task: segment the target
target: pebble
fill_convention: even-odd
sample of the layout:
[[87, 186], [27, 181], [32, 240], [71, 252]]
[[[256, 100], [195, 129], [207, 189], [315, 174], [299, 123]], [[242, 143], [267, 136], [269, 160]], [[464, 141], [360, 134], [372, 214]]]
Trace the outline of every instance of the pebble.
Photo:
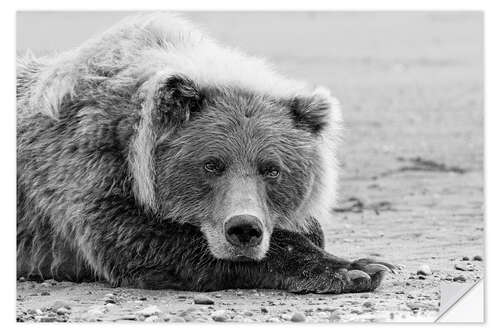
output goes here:
[[372, 308], [374, 304], [372, 302], [366, 301], [368, 302], [365, 302], [361, 305], [364, 307], [368, 308]]
[[243, 296], [244, 292], [243, 294], [243, 291], [237, 291], [236, 294], [238, 296]]
[[210, 298], [208, 296], [202, 295], [198, 295], [194, 297], [194, 304], [206, 305], [210, 305], [214, 304], [214, 301]]
[[69, 314], [71, 312], [68, 308], [62, 307], [60, 309], [59, 307], [56, 311], [56, 313], [60, 315]]
[[417, 273], [419, 275], [430, 275], [432, 274], [431, 267], [430, 269], [429, 265], [423, 264], [418, 268]]
[[71, 309], [71, 306], [67, 302], [59, 300], [58, 300], [54, 302], [51, 307], [53, 309], [57, 309], [62, 308]]
[[281, 322], [279, 318], [275, 317], [271, 317], [267, 319], [266, 322], [274, 323], [278, 323]]
[[460, 275], [455, 277], [454, 276], [453, 281], [458, 282], [466, 282], [466, 278], [462, 275]]
[[163, 312], [156, 306], [154, 305], [145, 308], [141, 310], [136, 312], [136, 314], [145, 316], [146, 317], [157, 315]]
[[168, 321], [171, 322], [186, 322], [184, 318], [176, 316], [172, 317], [170, 317]]
[[50, 294], [50, 292], [46, 291], [44, 291], [39, 294], [42, 296], [49, 296]]
[[456, 270], [465, 271], [474, 271], [474, 267], [471, 263], [467, 263], [466, 265], [458, 263], [454, 265]]
[[24, 277], [19, 277], [18, 281], [21, 282], [25, 282], [26, 280], [26, 278]]
[[483, 258], [481, 256], [477, 255], [473, 257], [473, 260], [476, 261], [483, 261]]
[[250, 311], [246, 311], [242, 314], [248, 317], [253, 316], [253, 313]]
[[148, 317], [143, 321], [148, 322], [158, 322], [162, 321], [158, 316], [154, 315]]
[[263, 313], [267, 313], [270, 311], [265, 307], [261, 307], [261, 312]]
[[293, 322], [302, 322], [306, 321], [306, 318], [304, 314], [300, 312], [296, 312], [291, 316], [290, 320]]
[[225, 322], [229, 319], [226, 311], [224, 310], [219, 310], [214, 312], [213, 312], [211, 316], [214, 321], [219, 322]]
[[469, 257], [465, 256], [462, 258], [462, 261], [469, 261], [470, 260]]

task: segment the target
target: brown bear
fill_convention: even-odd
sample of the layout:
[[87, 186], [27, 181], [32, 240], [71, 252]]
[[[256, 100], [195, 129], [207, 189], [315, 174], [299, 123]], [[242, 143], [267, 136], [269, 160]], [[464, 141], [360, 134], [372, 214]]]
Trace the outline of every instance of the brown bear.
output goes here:
[[72, 51], [54, 57], [38, 58], [26, 56], [18, 60], [17, 77], [17, 275], [35, 278], [69, 279], [75, 281], [103, 279], [115, 286], [209, 290], [229, 288], [275, 288], [296, 292], [338, 293], [371, 291], [379, 285], [385, 272], [394, 267], [367, 259], [348, 261], [325, 252], [321, 224], [331, 220], [330, 212], [335, 196], [337, 168], [334, 153], [342, 124], [338, 102], [323, 88], [313, 88], [275, 73], [266, 62], [221, 46], [181, 18], [166, 13], [129, 18]]

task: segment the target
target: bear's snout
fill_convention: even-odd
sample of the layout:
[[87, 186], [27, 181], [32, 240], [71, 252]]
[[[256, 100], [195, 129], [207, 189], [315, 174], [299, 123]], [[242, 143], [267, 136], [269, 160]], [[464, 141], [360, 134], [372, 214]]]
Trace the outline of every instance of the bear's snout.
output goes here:
[[263, 229], [262, 222], [256, 217], [252, 215], [236, 215], [227, 220], [225, 227], [225, 236], [228, 241], [233, 245], [239, 247], [253, 247], [258, 246], [262, 242], [263, 234]]

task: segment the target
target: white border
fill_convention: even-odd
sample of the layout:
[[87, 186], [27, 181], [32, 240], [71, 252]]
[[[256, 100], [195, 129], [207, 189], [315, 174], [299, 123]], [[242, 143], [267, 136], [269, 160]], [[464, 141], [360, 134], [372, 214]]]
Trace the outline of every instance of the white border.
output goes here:
[[[57, 332], [69, 329], [78, 331], [90, 329], [99, 331], [114, 328], [127, 331], [137, 330], [137, 325], [107, 325], [89, 324], [55, 325], [15, 324], [15, 209], [16, 205], [15, 190], [15, 97], [14, 85], [15, 69], [15, 10], [147, 10], [164, 9], [187, 10], [360, 10], [485, 10], [486, 70], [485, 131], [487, 135], [486, 146], [486, 192], [488, 200], [486, 205], [487, 231], [487, 252], [486, 257], [488, 276], [499, 276], [498, 267], [494, 259], [496, 253], [500, 253], [497, 239], [500, 220], [497, 201], [500, 197], [499, 188], [499, 176], [500, 165], [498, 157], [499, 132], [493, 126], [500, 124], [499, 117], [500, 109], [498, 101], [499, 89], [498, 75], [500, 75], [498, 33], [500, 29], [500, 19], [497, 5], [498, 1], [423, 0], [415, 1], [377, 0], [353, 0], [340, 2], [326, 1], [293, 1], [273, 2], [269, 0], [254, 0], [245, 3], [225, 0], [193, 1], [188, 0], [176, 1], [154, 1], [150, 0], [113, 2], [101, 0], [89, 0], [78, 2], [59, 0], [30, 1], [18, 0], [14, 2], [3, 1], [0, 10], [2, 29], [2, 43], [4, 47], [1, 53], [2, 78], [1, 85], [3, 107], [0, 132], [2, 147], [1, 179], [2, 189], [1, 193], [2, 215], [1, 251], [4, 267], [8, 268], [0, 277], [2, 292], [0, 313], [4, 330], [31, 330]], [[425, 327], [425, 330], [436, 330], [451, 329], [455, 332], [472, 330], [498, 328], [498, 315], [494, 315], [498, 307], [492, 304], [497, 302], [499, 287], [495, 278], [490, 284], [486, 278], [487, 300], [492, 306], [486, 306], [486, 325], [433, 325]], [[193, 325], [149, 325], [146, 329], [155, 331], [196, 330], [232, 331], [236, 329], [248, 332], [258, 329], [281, 329], [302, 331], [305, 327], [298, 325], [234, 325], [230, 324], [197, 326]], [[340, 329], [350, 331], [359, 330], [361, 325], [313, 325], [306, 328], [331, 331]], [[366, 329], [384, 332], [403, 329], [399, 325], [365, 325], [362, 329]], [[422, 330], [419, 326], [405, 324], [404, 330]]]

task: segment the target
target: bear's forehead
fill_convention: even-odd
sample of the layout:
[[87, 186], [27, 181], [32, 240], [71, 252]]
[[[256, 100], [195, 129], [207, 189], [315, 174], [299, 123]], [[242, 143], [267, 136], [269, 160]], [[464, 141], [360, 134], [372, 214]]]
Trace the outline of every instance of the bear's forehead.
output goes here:
[[226, 88], [224, 89], [218, 89], [208, 96], [206, 108], [202, 113], [202, 120], [205, 120], [208, 126], [212, 122], [216, 125], [225, 125], [229, 129], [240, 129], [244, 128], [258, 130], [280, 126], [283, 130], [283, 126], [293, 128], [293, 123], [289, 112], [282, 101], [275, 97], [258, 94], [235, 88]]

